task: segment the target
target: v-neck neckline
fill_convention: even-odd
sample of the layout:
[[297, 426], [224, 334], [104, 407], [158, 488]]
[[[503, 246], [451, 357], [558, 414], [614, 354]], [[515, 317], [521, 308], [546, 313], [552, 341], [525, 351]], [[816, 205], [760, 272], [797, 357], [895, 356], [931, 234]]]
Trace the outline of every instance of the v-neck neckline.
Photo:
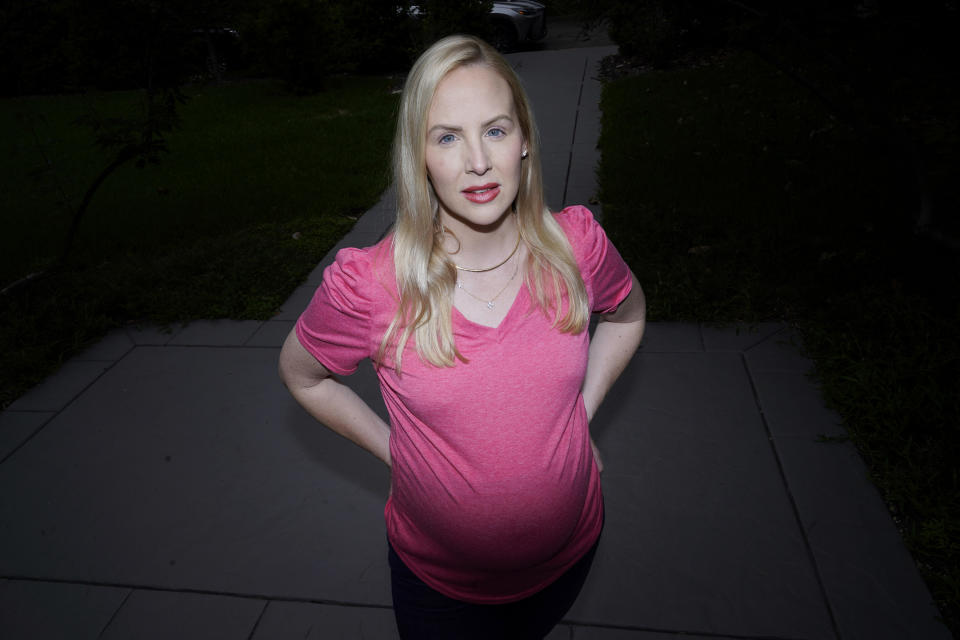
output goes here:
[[527, 287], [525, 282], [522, 282], [507, 311], [507, 312], [497, 325], [493, 326], [476, 322], [465, 316], [455, 304], [452, 306], [454, 315], [472, 328], [478, 328], [484, 331], [493, 332], [500, 332], [506, 325], [512, 316], [517, 312], [516, 309], [520, 304], [521, 298], [527, 296]]

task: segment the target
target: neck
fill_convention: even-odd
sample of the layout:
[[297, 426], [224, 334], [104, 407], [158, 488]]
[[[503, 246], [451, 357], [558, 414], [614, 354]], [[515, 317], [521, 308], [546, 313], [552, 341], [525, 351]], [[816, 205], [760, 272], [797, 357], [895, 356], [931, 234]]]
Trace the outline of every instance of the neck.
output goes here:
[[508, 256], [517, 246], [520, 231], [514, 214], [508, 213], [494, 224], [482, 227], [465, 224], [445, 216], [443, 226], [453, 234], [445, 234], [445, 247], [451, 258], [456, 264], [464, 267], [485, 268], [496, 264]]

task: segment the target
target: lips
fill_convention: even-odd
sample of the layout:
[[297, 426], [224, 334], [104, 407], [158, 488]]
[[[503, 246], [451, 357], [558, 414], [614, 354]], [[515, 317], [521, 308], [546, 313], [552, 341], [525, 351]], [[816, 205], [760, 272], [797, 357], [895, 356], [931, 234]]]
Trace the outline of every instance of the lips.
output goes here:
[[500, 192], [500, 185], [496, 183], [489, 183], [484, 185], [472, 186], [462, 190], [464, 197], [472, 202], [481, 204], [492, 201]]

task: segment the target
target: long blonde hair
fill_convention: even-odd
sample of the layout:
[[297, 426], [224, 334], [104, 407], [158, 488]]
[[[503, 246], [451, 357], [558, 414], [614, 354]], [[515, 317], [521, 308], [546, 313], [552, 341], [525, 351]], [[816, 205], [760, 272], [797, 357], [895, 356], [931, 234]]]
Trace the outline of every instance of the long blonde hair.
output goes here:
[[[456, 35], [439, 40], [421, 55], [408, 75], [400, 103], [393, 149], [393, 175], [397, 193], [397, 215], [392, 238], [396, 277], [400, 296], [399, 307], [382, 340], [378, 357], [380, 364], [391, 347], [395, 348], [394, 365], [399, 372], [404, 347], [412, 334], [420, 358], [436, 366], [453, 366], [456, 359], [466, 361], [455, 346], [452, 327], [452, 303], [457, 269], [442, 246], [437, 197], [428, 179], [425, 158], [427, 116], [439, 82], [449, 73], [462, 65], [485, 65], [502, 77], [510, 87], [528, 156], [523, 162], [519, 189], [515, 203], [519, 231], [528, 253], [523, 275], [538, 306], [561, 332], [578, 333], [586, 328], [589, 318], [587, 294], [569, 242], [545, 204], [538, 134], [530, 104], [517, 75], [498, 52], [477, 37]], [[568, 302], [565, 313], [561, 308], [564, 292]]]

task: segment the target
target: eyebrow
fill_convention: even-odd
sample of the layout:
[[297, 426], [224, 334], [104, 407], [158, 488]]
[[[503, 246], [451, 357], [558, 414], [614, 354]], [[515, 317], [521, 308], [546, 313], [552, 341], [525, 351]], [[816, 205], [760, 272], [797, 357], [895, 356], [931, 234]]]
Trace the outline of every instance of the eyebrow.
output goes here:
[[[438, 130], [456, 131], [457, 132], [462, 131], [462, 127], [452, 126], [454, 125], [436, 124], [428, 130], [428, 134]], [[484, 128], [493, 124], [501, 120], [508, 120], [512, 125], [513, 120], [508, 114], [501, 114], [483, 123], [482, 127]]]

